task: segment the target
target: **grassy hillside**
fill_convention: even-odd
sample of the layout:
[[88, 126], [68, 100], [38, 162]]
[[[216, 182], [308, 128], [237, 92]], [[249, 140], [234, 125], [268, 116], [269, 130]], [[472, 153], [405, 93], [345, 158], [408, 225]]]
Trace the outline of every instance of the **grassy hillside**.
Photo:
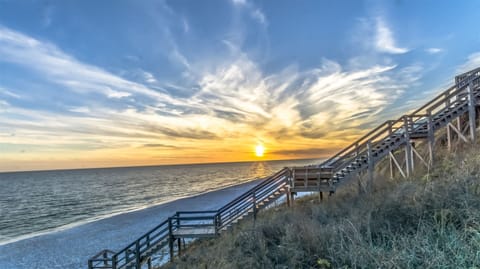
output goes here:
[[163, 268], [381, 268], [480, 268], [480, 149], [478, 148], [463, 150], [459, 153], [450, 153], [439, 156], [434, 171], [407, 179], [398, 179], [392, 180], [381, 177], [375, 180], [373, 191], [369, 194], [359, 195], [356, 189], [345, 190], [322, 202], [315, 195], [298, 200], [293, 208], [282, 207], [262, 212], [255, 222], [251, 219], [247, 220], [230, 232], [223, 234], [220, 238], [197, 241], [188, 248], [186, 253]]

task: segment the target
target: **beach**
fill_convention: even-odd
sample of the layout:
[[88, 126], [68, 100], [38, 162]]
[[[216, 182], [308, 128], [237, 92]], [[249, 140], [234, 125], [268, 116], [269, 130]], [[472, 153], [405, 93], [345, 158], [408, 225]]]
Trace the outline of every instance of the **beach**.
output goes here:
[[87, 268], [88, 259], [103, 249], [118, 251], [129, 244], [177, 211], [188, 210], [213, 210], [217, 209], [255, 185], [259, 180], [249, 182], [173, 201], [126, 213], [121, 214], [90, 222], [66, 229], [48, 233], [6, 244], [0, 246], [0, 269], [7, 269], [74, 269]]

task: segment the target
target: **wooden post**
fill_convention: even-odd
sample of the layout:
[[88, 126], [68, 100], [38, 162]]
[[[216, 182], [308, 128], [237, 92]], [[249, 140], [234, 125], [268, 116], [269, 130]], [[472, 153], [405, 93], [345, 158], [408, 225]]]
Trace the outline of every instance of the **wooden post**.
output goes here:
[[367, 192], [370, 192], [372, 187], [372, 184], [374, 176], [374, 167], [373, 152], [372, 148], [371, 141], [369, 141], [367, 142], [368, 162], [368, 175], [367, 188]]
[[410, 146], [411, 150], [411, 167], [412, 173], [415, 169], [415, 165], [414, 150], [414, 142], [412, 142], [410, 143], [411, 147]]
[[104, 266], [107, 267], [108, 263], [107, 259], [108, 257], [108, 253], [105, 251], [102, 256], [103, 256], [104, 262]]
[[253, 215], [255, 221], [257, 216], [256, 200], [256, 196], [254, 191], [253, 196]]
[[392, 158], [389, 153], [389, 159], [390, 175], [391, 179], [395, 178], [394, 177], [393, 162]]
[[147, 265], [148, 269], [152, 269], [152, 259], [150, 256], [147, 261]]
[[112, 256], [112, 269], [117, 269], [117, 258], [116, 254]]
[[[446, 129], [447, 127], [447, 148], [450, 153], [451, 150], [451, 130], [449, 125], [447, 123]], [[445, 96], [445, 98], [447, 98], [445, 103], [446, 109], [447, 107], [450, 111], [451, 103], [450, 98], [448, 98], [449, 93], [448, 92]]]
[[291, 177], [290, 178], [290, 184], [292, 189], [296, 188], [295, 187], [295, 169], [291, 169], [293, 170], [290, 173]]
[[182, 248], [181, 243], [181, 238], [178, 238], [177, 241], [178, 252], [178, 256], [182, 255], [181, 254], [182, 249], [180, 248]]
[[139, 240], [136, 241], [135, 252], [135, 257], [136, 259], [135, 264], [136, 262], [135, 267], [137, 269], [141, 269], [140, 251]]
[[446, 129], [447, 127], [447, 147], [449, 152], [450, 152], [452, 147], [451, 144], [451, 132], [450, 125], [447, 124]]
[[406, 170], [407, 176], [410, 176], [412, 173], [412, 161], [411, 156], [412, 158], [411, 148], [411, 144], [410, 140], [408, 124], [408, 120], [407, 116], [404, 116], [404, 120], [405, 144], [405, 154]]
[[476, 120], [475, 101], [476, 103], [475, 97], [473, 93], [473, 89], [472, 84], [471, 82], [467, 87], [468, 99], [469, 118], [470, 134], [472, 143], [475, 143], [476, 137]]
[[323, 192], [321, 191], [320, 190], [319, 195], [320, 201], [323, 201]]
[[290, 190], [290, 186], [287, 186], [287, 194], [286, 192], [287, 206], [290, 207], [291, 205], [290, 197], [291, 193]]
[[429, 159], [429, 165], [432, 166], [433, 166], [434, 160], [434, 147], [435, 139], [433, 126], [433, 122], [432, 111], [430, 110], [427, 111], [428, 123], [428, 139]]
[[168, 226], [169, 232], [169, 245], [170, 257], [170, 261], [173, 261], [174, 257], [174, 242], [172, 224], [172, 220], [170, 217], [168, 220], [169, 224], [169, 228]]

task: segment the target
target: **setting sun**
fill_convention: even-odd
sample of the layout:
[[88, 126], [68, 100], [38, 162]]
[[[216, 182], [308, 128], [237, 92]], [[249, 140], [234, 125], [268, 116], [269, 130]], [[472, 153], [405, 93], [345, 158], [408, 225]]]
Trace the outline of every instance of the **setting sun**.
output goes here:
[[257, 157], [262, 157], [264, 154], [265, 149], [263, 145], [262, 144], [258, 144], [255, 148], [255, 153]]

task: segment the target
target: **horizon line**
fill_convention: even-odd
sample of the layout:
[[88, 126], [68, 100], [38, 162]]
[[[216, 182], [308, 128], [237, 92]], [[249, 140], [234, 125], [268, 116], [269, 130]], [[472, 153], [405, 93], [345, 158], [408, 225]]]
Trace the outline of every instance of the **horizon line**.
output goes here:
[[12, 170], [0, 171], [0, 176], [1, 174], [14, 173], [40, 172], [66, 171], [79, 170], [104, 169], [108, 169], [129, 168], [156, 167], [163, 166], [171, 166], [194, 165], [200, 165], [219, 164], [238, 163], [261, 162], [286, 161], [297, 161], [306, 160], [325, 159], [325, 157], [320, 157], [318, 158], [304, 158], [282, 159], [248, 160], [235, 161], [219, 162], [209, 162], [187, 163], [161, 164], [147, 165], [140, 165], [118, 166], [111, 166], [89, 167], [72, 168], [44, 169], [22, 170]]

